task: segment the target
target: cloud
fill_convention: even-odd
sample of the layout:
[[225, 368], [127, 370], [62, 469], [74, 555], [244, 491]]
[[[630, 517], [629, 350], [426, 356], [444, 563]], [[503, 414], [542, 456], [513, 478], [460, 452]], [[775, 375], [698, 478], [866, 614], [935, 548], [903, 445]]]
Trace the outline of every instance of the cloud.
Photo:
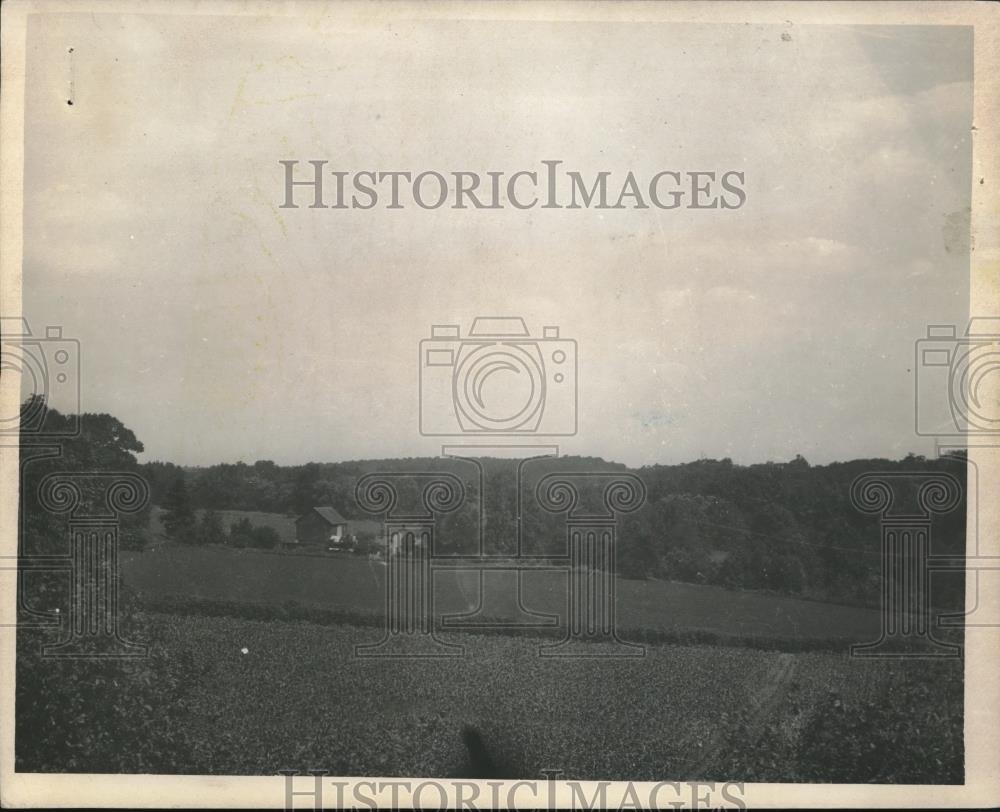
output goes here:
[[[554, 324], [579, 343], [581, 410], [591, 422], [577, 450], [635, 462], [724, 452], [740, 460], [812, 450], [809, 457], [844, 457], [844, 432], [863, 423], [871, 451], [906, 439], [895, 376], [911, 359], [910, 331], [924, 322], [961, 320], [967, 271], [962, 254], [945, 252], [941, 226], [967, 205], [969, 83], [910, 82], [911, 63], [867, 52], [852, 28], [804, 27], [791, 44], [779, 41], [776, 27], [659, 26], [510, 23], [517, 37], [497, 39], [489, 25], [436, 21], [383, 30], [359, 24], [318, 33], [301, 21], [96, 15], [57, 15], [59, 27], [36, 29], [30, 50], [25, 215], [25, 307], [45, 323], [64, 323], [88, 348], [86, 389], [93, 407], [121, 414], [154, 455], [189, 463], [256, 457], [293, 461], [426, 452], [414, 430], [417, 343], [435, 322], [468, 323], [479, 314], [523, 315], [533, 332]], [[583, 173], [737, 168], [746, 173], [748, 201], [737, 211], [279, 211], [280, 159], [328, 159], [340, 169], [514, 171], [553, 157]], [[959, 76], [968, 53], [928, 34], [913, 45], [912, 59], [933, 58]], [[66, 106], [66, 44], [76, 41], [78, 105]]]

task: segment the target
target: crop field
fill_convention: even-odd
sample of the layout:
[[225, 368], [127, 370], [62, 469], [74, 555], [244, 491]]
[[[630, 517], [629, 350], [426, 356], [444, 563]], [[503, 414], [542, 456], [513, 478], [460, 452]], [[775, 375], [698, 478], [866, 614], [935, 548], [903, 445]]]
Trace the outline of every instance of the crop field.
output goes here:
[[[786, 653], [703, 646], [649, 645], [644, 658], [540, 659], [537, 640], [461, 633], [465, 657], [430, 660], [356, 658], [353, 646], [377, 639], [378, 629], [151, 614], [142, 619], [152, 656], [111, 674], [115, 664], [94, 664], [95, 674], [84, 684], [65, 676], [81, 665], [19, 654], [19, 668], [31, 669], [32, 680], [19, 679], [19, 723], [29, 729], [35, 716], [48, 720], [28, 739], [36, 749], [18, 747], [18, 769], [46, 771], [53, 753], [72, 771], [232, 774], [273, 774], [282, 769], [324, 769], [339, 775], [420, 775], [444, 777], [538, 777], [543, 769], [561, 770], [568, 779], [908, 782], [960, 782], [962, 778], [962, 661], [924, 662], [857, 660], [829, 653]], [[483, 751], [475, 753], [462, 738], [469, 729], [477, 733]], [[59, 694], [71, 689], [92, 692], [76, 705]]]
[[[122, 568], [125, 584], [147, 594], [184, 596], [242, 602], [282, 604], [287, 602], [373, 613], [384, 613], [385, 564], [349, 555], [308, 557], [271, 554], [259, 551], [165, 545], [142, 552], [122, 552]], [[706, 586], [657, 581], [617, 580], [618, 627], [622, 629], [683, 630], [746, 638], [827, 639], [865, 643], [878, 637], [879, 616], [872, 610]], [[566, 616], [567, 577], [564, 572], [550, 570], [528, 571], [522, 575], [522, 605], [535, 616], [523, 612], [516, 599], [516, 573], [509, 571], [487, 572], [481, 577], [475, 570], [439, 570], [435, 572], [435, 605], [437, 613], [458, 615], [478, 612], [480, 617], [532, 622], [542, 615]], [[457, 622], [476, 624], [477, 617], [467, 617]]]
[[[84, 683], [63, 673], [66, 663], [19, 654], [19, 686], [37, 696], [39, 718], [49, 719], [41, 754], [65, 740], [60, 768], [84, 772], [152, 772], [251, 775], [318, 768], [341, 775], [528, 778], [552, 769], [577, 779], [896, 783], [957, 783], [963, 781], [963, 661], [857, 660], [846, 655], [847, 643], [874, 640], [879, 626], [876, 612], [769, 595], [666, 582], [617, 580], [619, 630], [708, 633], [708, 637], [646, 635], [644, 657], [541, 658], [539, 648], [553, 641], [534, 636], [486, 634], [475, 623], [500, 618], [513, 622], [555, 614], [557, 638], [565, 627], [567, 575], [542, 568], [522, 573], [522, 606], [516, 601], [516, 572], [439, 569], [435, 577], [435, 615], [466, 623], [466, 629], [441, 628], [438, 636], [465, 649], [462, 657], [415, 659], [357, 657], [355, 646], [378, 642], [383, 632], [385, 564], [351, 555], [309, 557], [216, 547], [165, 546], [121, 555], [135, 638], [150, 644], [150, 658], [117, 669], [112, 662]], [[19, 769], [48, 770], [46, 757], [18, 751]], [[83, 683], [92, 687], [88, 700], [67, 704], [59, 695]], [[589, 643], [591, 654], [607, 653], [603, 643]], [[777, 639], [803, 646], [767, 645]]]

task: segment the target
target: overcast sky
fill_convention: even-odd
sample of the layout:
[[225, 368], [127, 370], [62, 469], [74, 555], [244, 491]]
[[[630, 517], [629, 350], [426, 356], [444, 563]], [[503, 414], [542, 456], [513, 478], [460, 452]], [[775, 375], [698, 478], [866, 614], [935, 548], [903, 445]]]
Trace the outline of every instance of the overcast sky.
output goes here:
[[[523, 315], [533, 333], [556, 324], [579, 345], [579, 434], [561, 449], [636, 464], [725, 456], [744, 463], [804, 456], [812, 462], [933, 451], [913, 430], [913, 343], [931, 323], [964, 323], [968, 316], [968, 246], [962, 236], [970, 199], [971, 33], [963, 28], [431, 22], [372, 26], [266, 20], [85, 14], [35, 17], [29, 29], [26, 124], [24, 309], [36, 332], [54, 323], [82, 343], [82, 408], [114, 413], [138, 434], [151, 458], [190, 464], [271, 459], [280, 463], [437, 454], [440, 444], [417, 433], [417, 345], [435, 322], [468, 325], [476, 315]], [[748, 200], [739, 210], [282, 210], [282, 159], [326, 159], [338, 170], [536, 170], [546, 158], [582, 172], [743, 171]]]

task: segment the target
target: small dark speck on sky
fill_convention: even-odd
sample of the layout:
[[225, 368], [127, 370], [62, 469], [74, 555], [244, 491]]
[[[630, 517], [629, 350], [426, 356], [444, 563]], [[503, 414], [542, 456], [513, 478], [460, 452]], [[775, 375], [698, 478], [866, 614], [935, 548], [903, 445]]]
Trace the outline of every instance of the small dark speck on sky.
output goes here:
[[792, 39], [791, 35], [787, 32], [783, 32], [781, 35], [781, 40], [787, 42], [791, 41]]
[[984, 185], [986, 179], [981, 177], [979, 183], [981, 184], [979, 185]]
[[73, 105], [73, 101], [70, 99], [68, 99], [66, 103], [67, 103], [67, 105], [71, 106]]

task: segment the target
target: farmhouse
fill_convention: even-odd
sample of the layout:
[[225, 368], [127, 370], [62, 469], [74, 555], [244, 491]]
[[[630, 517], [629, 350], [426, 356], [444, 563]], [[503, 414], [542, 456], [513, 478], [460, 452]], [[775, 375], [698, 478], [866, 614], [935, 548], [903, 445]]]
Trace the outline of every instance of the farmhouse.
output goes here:
[[308, 545], [319, 545], [329, 548], [339, 548], [354, 550], [363, 545], [381, 542], [384, 538], [384, 529], [382, 523], [369, 520], [346, 520], [334, 507], [324, 506], [317, 506], [295, 520], [295, 544]]
[[346, 534], [347, 520], [342, 517], [337, 510], [332, 507], [324, 507], [320, 506], [313, 508], [308, 512], [296, 519], [296, 542], [302, 544], [333, 546], [339, 545]]

